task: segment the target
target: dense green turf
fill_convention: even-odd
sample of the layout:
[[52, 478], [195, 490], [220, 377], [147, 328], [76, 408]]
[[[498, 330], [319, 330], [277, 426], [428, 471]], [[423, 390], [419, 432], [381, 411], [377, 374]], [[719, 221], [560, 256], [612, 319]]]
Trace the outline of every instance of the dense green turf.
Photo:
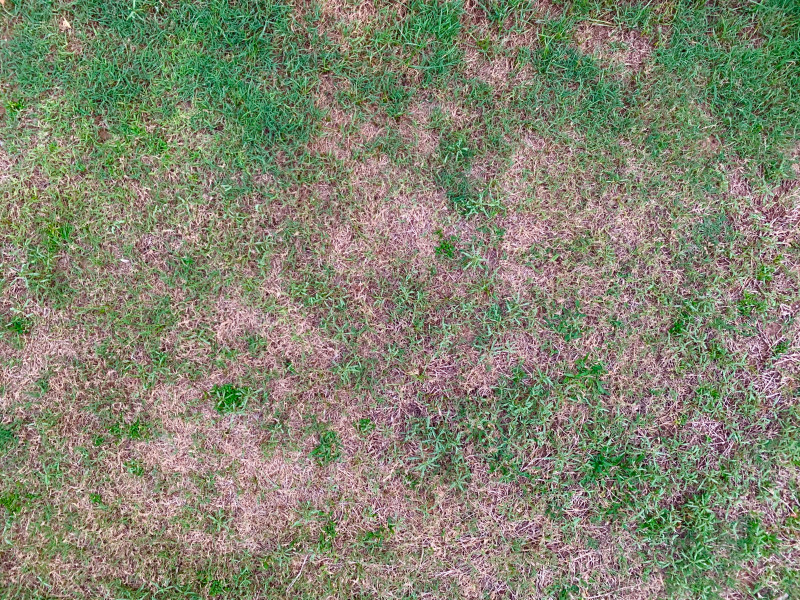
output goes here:
[[800, 193], [800, 5], [793, 0], [750, 2], [531, 2], [527, 0], [293, 3], [236, 1], [4, 2], [0, 11], [0, 414], [0, 598], [717, 598], [788, 598], [800, 596], [800, 387]]

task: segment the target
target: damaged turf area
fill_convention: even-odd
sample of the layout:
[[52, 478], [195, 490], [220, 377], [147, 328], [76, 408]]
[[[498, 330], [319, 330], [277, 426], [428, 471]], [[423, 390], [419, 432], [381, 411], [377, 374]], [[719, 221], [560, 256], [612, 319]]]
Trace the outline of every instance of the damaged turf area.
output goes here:
[[794, 0], [743, 2], [330, 1], [314, 2], [183, 1], [83, 2], [0, 1], [0, 599], [359, 598], [800, 598], [800, 135], [800, 13]]

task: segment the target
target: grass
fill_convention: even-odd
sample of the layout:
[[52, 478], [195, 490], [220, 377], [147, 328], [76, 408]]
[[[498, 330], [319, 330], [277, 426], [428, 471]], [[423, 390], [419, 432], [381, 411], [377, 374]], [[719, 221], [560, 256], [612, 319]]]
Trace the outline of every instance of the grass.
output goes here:
[[795, 2], [534, 2], [530, 0], [370, 2], [6, 2], [0, 13], [0, 598], [786, 598], [800, 596], [800, 412], [800, 278], [800, 99], [800, 15]]

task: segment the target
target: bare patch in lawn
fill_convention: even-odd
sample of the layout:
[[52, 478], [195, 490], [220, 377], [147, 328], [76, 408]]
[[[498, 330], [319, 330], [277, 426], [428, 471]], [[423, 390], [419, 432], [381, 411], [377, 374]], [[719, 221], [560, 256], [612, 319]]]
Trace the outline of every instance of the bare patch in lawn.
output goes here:
[[559, 177], [569, 169], [573, 153], [572, 149], [559, 141], [546, 139], [534, 134], [525, 136], [511, 157], [508, 167], [498, 180], [507, 206], [513, 210], [524, 211], [547, 204], [554, 196], [552, 186], [547, 185], [546, 177]]
[[523, 80], [519, 76], [512, 78], [515, 67], [515, 60], [508, 56], [500, 55], [490, 58], [474, 47], [466, 47], [465, 52], [464, 63], [465, 73], [468, 77], [479, 79], [489, 84], [498, 93], [507, 88], [510, 83], [519, 84]]
[[434, 154], [438, 148], [439, 144], [439, 135], [430, 129], [430, 114], [433, 106], [427, 103], [415, 103], [410, 106], [407, 118], [402, 120], [399, 127], [401, 135], [406, 142], [414, 144], [418, 153], [424, 159]]
[[645, 67], [653, 50], [651, 42], [634, 30], [624, 30], [617, 27], [596, 22], [583, 22], [577, 28], [575, 34], [578, 45], [582, 52], [593, 55], [601, 60], [619, 65], [625, 68], [626, 72], [633, 73], [640, 71]]
[[0, 184], [4, 184], [12, 178], [12, 171], [13, 163], [10, 157], [4, 150], [0, 149]]
[[388, 258], [400, 251], [404, 254], [419, 254], [421, 258], [428, 260], [432, 258], [435, 245], [434, 233], [447, 209], [446, 201], [441, 193], [432, 193], [409, 196], [404, 193], [397, 194], [373, 204], [369, 213], [365, 213], [362, 225], [366, 233], [370, 233], [385, 241], [381, 250]]
[[[58, 317], [48, 315], [46, 310], [35, 314], [36, 322], [31, 333], [25, 337], [23, 349], [16, 350], [0, 342], [0, 357], [5, 359], [2, 367], [3, 381], [7, 387], [6, 394], [0, 397], [0, 403], [9, 405], [20, 403], [28, 394], [38, 395], [51, 391], [56, 395], [64, 394], [67, 383], [60, 375], [68, 364], [80, 356], [86, 344], [75, 339], [75, 332], [65, 327], [66, 322]], [[36, 381], [41, 381], [48, 386], [36, 391]]]

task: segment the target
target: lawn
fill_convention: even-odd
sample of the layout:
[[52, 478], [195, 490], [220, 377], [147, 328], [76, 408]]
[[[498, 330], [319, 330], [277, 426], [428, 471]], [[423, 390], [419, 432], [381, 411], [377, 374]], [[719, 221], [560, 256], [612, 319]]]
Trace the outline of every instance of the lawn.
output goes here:
[[0, 0], [0, 599], [513, 599], [800, 599], [800, 4], [795, 0], [730, 1], [354, 0]]

